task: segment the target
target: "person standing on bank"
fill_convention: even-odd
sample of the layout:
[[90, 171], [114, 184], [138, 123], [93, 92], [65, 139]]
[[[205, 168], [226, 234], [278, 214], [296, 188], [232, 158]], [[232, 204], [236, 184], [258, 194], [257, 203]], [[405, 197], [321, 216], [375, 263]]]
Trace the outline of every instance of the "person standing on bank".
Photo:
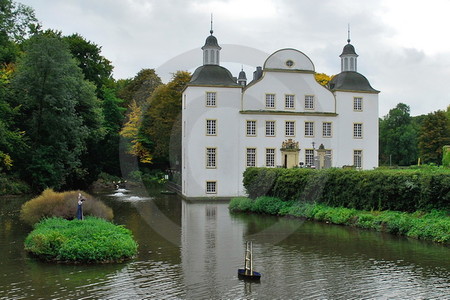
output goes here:
[[78, 195], [78, 203], [77, 214], [77, 218], [78, 220], [82, 220], [84, 219], [83, 215], [83, 211], [82, 206], [84, 200], [85, 202], [86, 198], [84, 198], [81, 194], [80, 192]]

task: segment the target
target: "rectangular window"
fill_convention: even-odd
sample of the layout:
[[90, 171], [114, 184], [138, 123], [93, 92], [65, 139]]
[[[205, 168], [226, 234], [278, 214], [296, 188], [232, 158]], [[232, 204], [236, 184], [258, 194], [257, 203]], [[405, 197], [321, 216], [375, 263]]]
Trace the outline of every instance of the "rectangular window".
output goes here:
[[266, 167], [274, 167], [275, 165], [275, 149], [273, 148], [267, 148], [266, 151]]
[[331, 137], [332, 135], [332, 123], [330, 122], [324, 122], [322, 123], [323, 125], [323, 137]]
[[294, 107], [294, 95], [285, 95], [285, 108], [288, 109], [293, 109]]
[[265, 98], [266, 108], [275, 108], [275, 94], [266, 94], [266, 100]]
[[212, 107], [216, 106], [216, 92], [206, 92], [206, 106]]
[[246, 135], [249, 136], [256, 136], [256, 121], [252, 121], [247, 121], [246, 126]]
[[360, 97], [355, 97], [353, 103], [353, 107], [354, 111], [360, 111], [364, 110], [362, 108], [362, 98]]
[[256, 165], [256, 148], [247, 148], [246, 159], [246, 166], [249, 167], [255, 167]]
[[353, 159], [353, 163], [354, 167], [359, 168], [363, 167], [362, 166], [362, 150], [354, 150]]
[[217, 192], [217, 182], [215, 181], [207, 181], [206, 184], [206, 193], [209, 194], [216, 194]]
[[275, 136], [275, 121], [266, 121], [266, 136]]
[[295, 136], [295, 121], [286, 121], [285, 124], [285, 135], [288, 136]]
[[206, 148], [206, 168], [216, 168], [216, 148]]
[[306, 95], [305, 98], [305, 109], [308, 110], [313, 110], [314, 108], [314, 96], [310, 95]]
[[358, 138], [359, 139], [363, 137], [362, 132], [362, 128], [363, 124], [361, 123], [354, 123], [353, 126], [353, 136], [354, 138]]
[[314, 122], [305, 122], [305, 137], [313, 137], [314, 135]]
[[305, 165], [308, 166], [313, 166], [314, 164], [314, 149], [305, 149]]
[[206, 135], [210, 135], [211, 136], [216, 135], [216, 120], [211, 119], [207, 119], [206, 122]]

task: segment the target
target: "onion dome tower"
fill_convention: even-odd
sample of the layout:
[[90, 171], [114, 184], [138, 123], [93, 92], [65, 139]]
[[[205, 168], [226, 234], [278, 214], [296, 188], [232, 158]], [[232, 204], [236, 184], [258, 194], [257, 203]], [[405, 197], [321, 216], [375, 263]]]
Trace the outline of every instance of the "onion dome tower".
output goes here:
[[354, 46], [350, 42], [350, 31], [348, 31], [348, 36], [347, 43], [344, 47], [341, 56], [340, 54], [341, 62], [341, 73], [337, 74], [329, 83], [329, 86], [332, 91], [340, 90], [341, 91], [358, 91], [374, 93], [379, 93], [379, 91], [374, 89], [370, 84], [366, 77], [361, 74], [357, 72], [357, 59], [358, 55], [356, 54]]
[[247, 83], [246, 73], [242, 70], [244, 69], [242, 67], [238, 77], [238, 84], [245, 87]]
[[221, 48], [218, 44], [217, 38], [213, 36], [212, 19], [211, 17], [211, 23], [210, 36], [208, 36], [205, 42], [205, 45], [201, 48], [203, 51], [203, 65], [220, 65], [220, 52]]

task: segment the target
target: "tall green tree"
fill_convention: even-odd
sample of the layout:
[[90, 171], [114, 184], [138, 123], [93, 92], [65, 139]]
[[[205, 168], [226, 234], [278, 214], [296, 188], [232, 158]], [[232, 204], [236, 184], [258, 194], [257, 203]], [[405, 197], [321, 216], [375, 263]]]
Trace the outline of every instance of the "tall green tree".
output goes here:
[[101, 47], [87, 40], [79, 34], [74, 34], [69, 36], [63, 37], [63, 40], [68, 43], [70, 51], [74, 58], [78, 61], [78, 65], [81, 69], [85, 77], [85, 79], [90, 81], [95, 84], [98, 97], [102, 99], [104, 98], [102, 94], [103, 88], [111, 86], [113, 80], [112, 75], [113, 67], [110, 61], [101, 55]]
[[49, 187], [58, 189], [69, 186], [78, 179], [87, 175], [88, 170], [82, 166], [81, 156], [86, 151], [87, 141], [93, 136], [98, 136], [102, 119], [99, 103], [96, 97], [94, 85], [85, 80], [80, 68], [72, 57], [66, 44], [59, 38], [41, 34], [33, 36], [25, 43], [25, 54], [18, 64], [13, 84], [17, 93], [16, 97], [22, 105], [21, 116], [21, 126], [29, 140], [30, 150], [22, 162], [23, 177], [37, 190]]
[[148, 104], [149, 98], [157, 87], [163, 83], [160, 78], [156, 73], [154, 69], [141, 69], [133, 79], [119, 80], [117, 84], [122, 87], [117, 94], [118, 97], [124, 100], [123, 107], [129, 107], [134, 100], [138, 106], [144, 106]]
[[19, 55], [19, 47], [18, 43], [22, 42], [28, 35], [37, 31], [39, 27], [38, 21], [35, 16], [34, 11], [31, 7], [9, 0], [0, 0], [0, 65], [14, 63]]
[[24, 5], [20, 3], [15, 2], [11, 0], [0, 0], [0, 33], [5, 34], [14, 41], [19, 42], [23, 41], [27, 36], [31, 34], [36, 33], [40, 26], [35, 16], [34, 10], [29, 6]]
[[395, 108], [391, 109], [387, 115], [379, 123], [380, 128], [379, 132], [380, 164], [406, 165], [410, 165], [415, 163], [418, 157], [417, 138], [418, 133], [416, 127], [413, 123], [410, 114], [410, 106], [399, 102]]
[[431, 163], [440, 164], [442, 161], [442, 147], [450, 144], [450, 122], [447, 113], [440, 110], [429, 114], [423, 119], [421, 128], [420, 129], [419, 143], [420, 157], [424, 163]]
[[6, 172], [11, 170], [13, 166], [13, 153], [19, 153], [24, 149], [25, 145], [22, 132], [19, 131], [15, 125], [15, 118], [17, 115], [18, 108], [11, 107], [8, 101], [11, 97], [12, 91], [10, 87], [10, 82], [13, 72], [12, 65], [8, 65], [0, 69], [0, 172]]
[[191, 78], [191, 74], [184, 71], [179, 71], [174, 74], [172, 79], [169, 83], [160, 86], [155, 90], [150, 99], [150, 103], [144, 115], [140, 130], [140, 134], [145, 142], [144, 145], [153, 155], [155, 160], [168, 164], [176, 165], [177, 160], [180, 165], [181, 157], [181, 123], [180, 123], [182, 104], [182, 91]]

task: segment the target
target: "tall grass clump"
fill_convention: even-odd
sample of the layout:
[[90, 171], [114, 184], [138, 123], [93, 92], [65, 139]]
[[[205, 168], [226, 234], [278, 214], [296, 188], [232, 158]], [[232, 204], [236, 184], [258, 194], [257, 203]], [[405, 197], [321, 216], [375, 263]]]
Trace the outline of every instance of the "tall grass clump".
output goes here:
[[120, 262], [130, 258], [136, 255], [138, 245], [134, 240], [130, 230], [123, 227], [95, 217], [88, 217], [83, 220], [68, 220], [60, 218], [51, 218], [45, 219], [35, 225], [35, 229], [25, 238], [25, 250], [35, 256], [46, 261], [52, 261], [72, 263], [93, 263]]
[[85, 216], [93, 216], [111, 221], [113, 217], [113, 212], [111, 208], [106, 205], [101, 201], [96, 199], [92, 196], [82, 191], [55, 192], [51, 189], [45, 189], [41, 195], [23, 204], [21, 209], [20, 216], [21, 220], [30, 225], [32, 225], [44, 218], [59, 217], [70, 220], [75, 218], [78, 204], [78, 193], [81, 193], [87, 200], [83, 202], [83, 212]]

